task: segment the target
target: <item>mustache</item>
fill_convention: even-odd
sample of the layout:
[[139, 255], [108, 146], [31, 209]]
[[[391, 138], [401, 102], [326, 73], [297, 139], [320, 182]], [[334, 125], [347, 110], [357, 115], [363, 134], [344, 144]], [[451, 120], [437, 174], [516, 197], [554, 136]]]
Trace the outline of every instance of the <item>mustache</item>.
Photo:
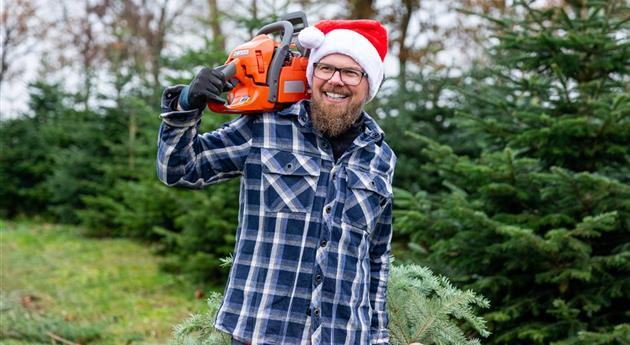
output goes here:
[[340, 94], [346, 96], [348, 96], [352, 94], [346, 89], [342, 87], [336, 86], [333, 87], [329, 88], [321, 88], [322, 92], [330, 92]]

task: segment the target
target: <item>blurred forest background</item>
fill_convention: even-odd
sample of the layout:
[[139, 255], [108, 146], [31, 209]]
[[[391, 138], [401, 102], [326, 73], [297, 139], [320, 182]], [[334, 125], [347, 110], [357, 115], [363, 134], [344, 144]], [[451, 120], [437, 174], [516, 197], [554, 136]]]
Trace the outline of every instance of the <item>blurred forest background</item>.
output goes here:
[[[630, 69], [630, 8], [627, 0], [544, 0], [537, 1], [477, 0], [360, 0], [332, 1], [104, 0], [59, 1], [15, 0], [2, 1], [0, 87], [3, 97], [0, 131], [0, 217], [6, 221], [1, 233], [5, 242], [24, 221], [79, 226], [83, 237], [105, 239], [129, 238], [159, 254], [161, 271], [185, 277], [186, 284], [224, 285], [228, 271], [220, 262], [233, 251], [239, 199], [237, 179], [199, 192], [163, 187], [154, 174], [160, 97], [164, 86], [188, 83], [200, 67], [222, 65], [232, 47], [250, 39], [257, 29], [290, 11], [305, 10], [310, 23], [330, 18], [375, 18], [387, 25], [390, 38], [385, 84], [367, 110], [378, 120], [399, 159], [395, 177], [395, 207], [393, 253], [397, 265], [420, 265], [448, 278], [455, 287], [474, 290], [489, 300], [491, 306], [480, 311], [490, 335], [482, 341], [489, 344], [630, 344]], [[201, 126], [208, 131], [229, 120], [229, 116], [206, 113]], [[12, 93], [29, 70], [37, 74], [24, 92]], [[3, 266], [5, 270], [12, 245], [3, 243]], [[428, 344], [439, 343], [435, 336], [408, 338]], [[11, 102], [26, 102], [26, 109], [15, 112]], [[464, 327], [467, 337], [485, 332]], [[0, 329], [0, 338], [10, 338], [11, 330]], [[3, 280], [18, 279], [3, 273]]]

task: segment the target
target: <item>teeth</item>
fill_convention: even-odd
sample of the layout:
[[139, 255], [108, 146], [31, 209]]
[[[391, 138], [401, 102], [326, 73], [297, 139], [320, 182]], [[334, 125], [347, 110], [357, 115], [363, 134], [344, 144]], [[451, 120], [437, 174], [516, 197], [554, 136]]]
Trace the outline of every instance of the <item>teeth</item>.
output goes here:
[[348, 97], [346, 96], [341, 94], [326, 92], [325, 94], [329, 97], [335, 99], [340, 99]]

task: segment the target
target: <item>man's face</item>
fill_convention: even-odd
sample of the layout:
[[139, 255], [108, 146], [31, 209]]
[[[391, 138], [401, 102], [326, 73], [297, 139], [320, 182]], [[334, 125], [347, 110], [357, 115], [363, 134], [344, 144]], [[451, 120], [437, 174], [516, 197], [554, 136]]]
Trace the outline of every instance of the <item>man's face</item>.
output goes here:
[[[359, 116], [368, 97], [369, 86], [367, 76], [363, 77], [358, 85], [352, 86], [343, 82], [339, 71], [336, 71], [329, 80], [323, 80], [313, 75], [312, 84], [312, 96], [311, 115], [314, 127], [324, 133], [334, 137], [344, 132]], [[350, 57], [342, 54], [332, 54], [326, 56], [319, 61], [320, 64], [325, 64], [339, 68], [352, 68], [362, 72], [362, 67]]]

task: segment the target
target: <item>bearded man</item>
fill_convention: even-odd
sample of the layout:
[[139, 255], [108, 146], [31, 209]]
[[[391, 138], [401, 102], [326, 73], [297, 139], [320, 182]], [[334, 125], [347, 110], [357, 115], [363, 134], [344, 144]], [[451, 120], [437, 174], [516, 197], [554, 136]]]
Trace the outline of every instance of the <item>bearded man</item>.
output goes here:
[[214, 325], [219, 330], [231, 335], [233, 344], [267, 345], [272, 344], [389, 344], [387, 301], [387, 287], [392, 231], [392, 181], [396, 157], [384, 140], [384, 133], [364, 109], [365, 104], [374, 98], [383, 80], [383, 63], [387, 50], [387, 32], [379, 22], [371, 20], [326, 20], [301, 31], [297, 38], [303, 47], [311, 49], [307, 75], [312, 97], [280, 111], [242, 116], [209, 133], [197, 133], [206, 102], [221, 101], [219, 95], [228, 88], [220, 71], [203, 68], [188, 86], [166, 88], [162, 101], [162, 122], [159, 133], [157, 169], [159, 178], [169, 186], [200, 188], [237, 176], [241, 176], [239, 217], [233, 261], [223, 300]]

